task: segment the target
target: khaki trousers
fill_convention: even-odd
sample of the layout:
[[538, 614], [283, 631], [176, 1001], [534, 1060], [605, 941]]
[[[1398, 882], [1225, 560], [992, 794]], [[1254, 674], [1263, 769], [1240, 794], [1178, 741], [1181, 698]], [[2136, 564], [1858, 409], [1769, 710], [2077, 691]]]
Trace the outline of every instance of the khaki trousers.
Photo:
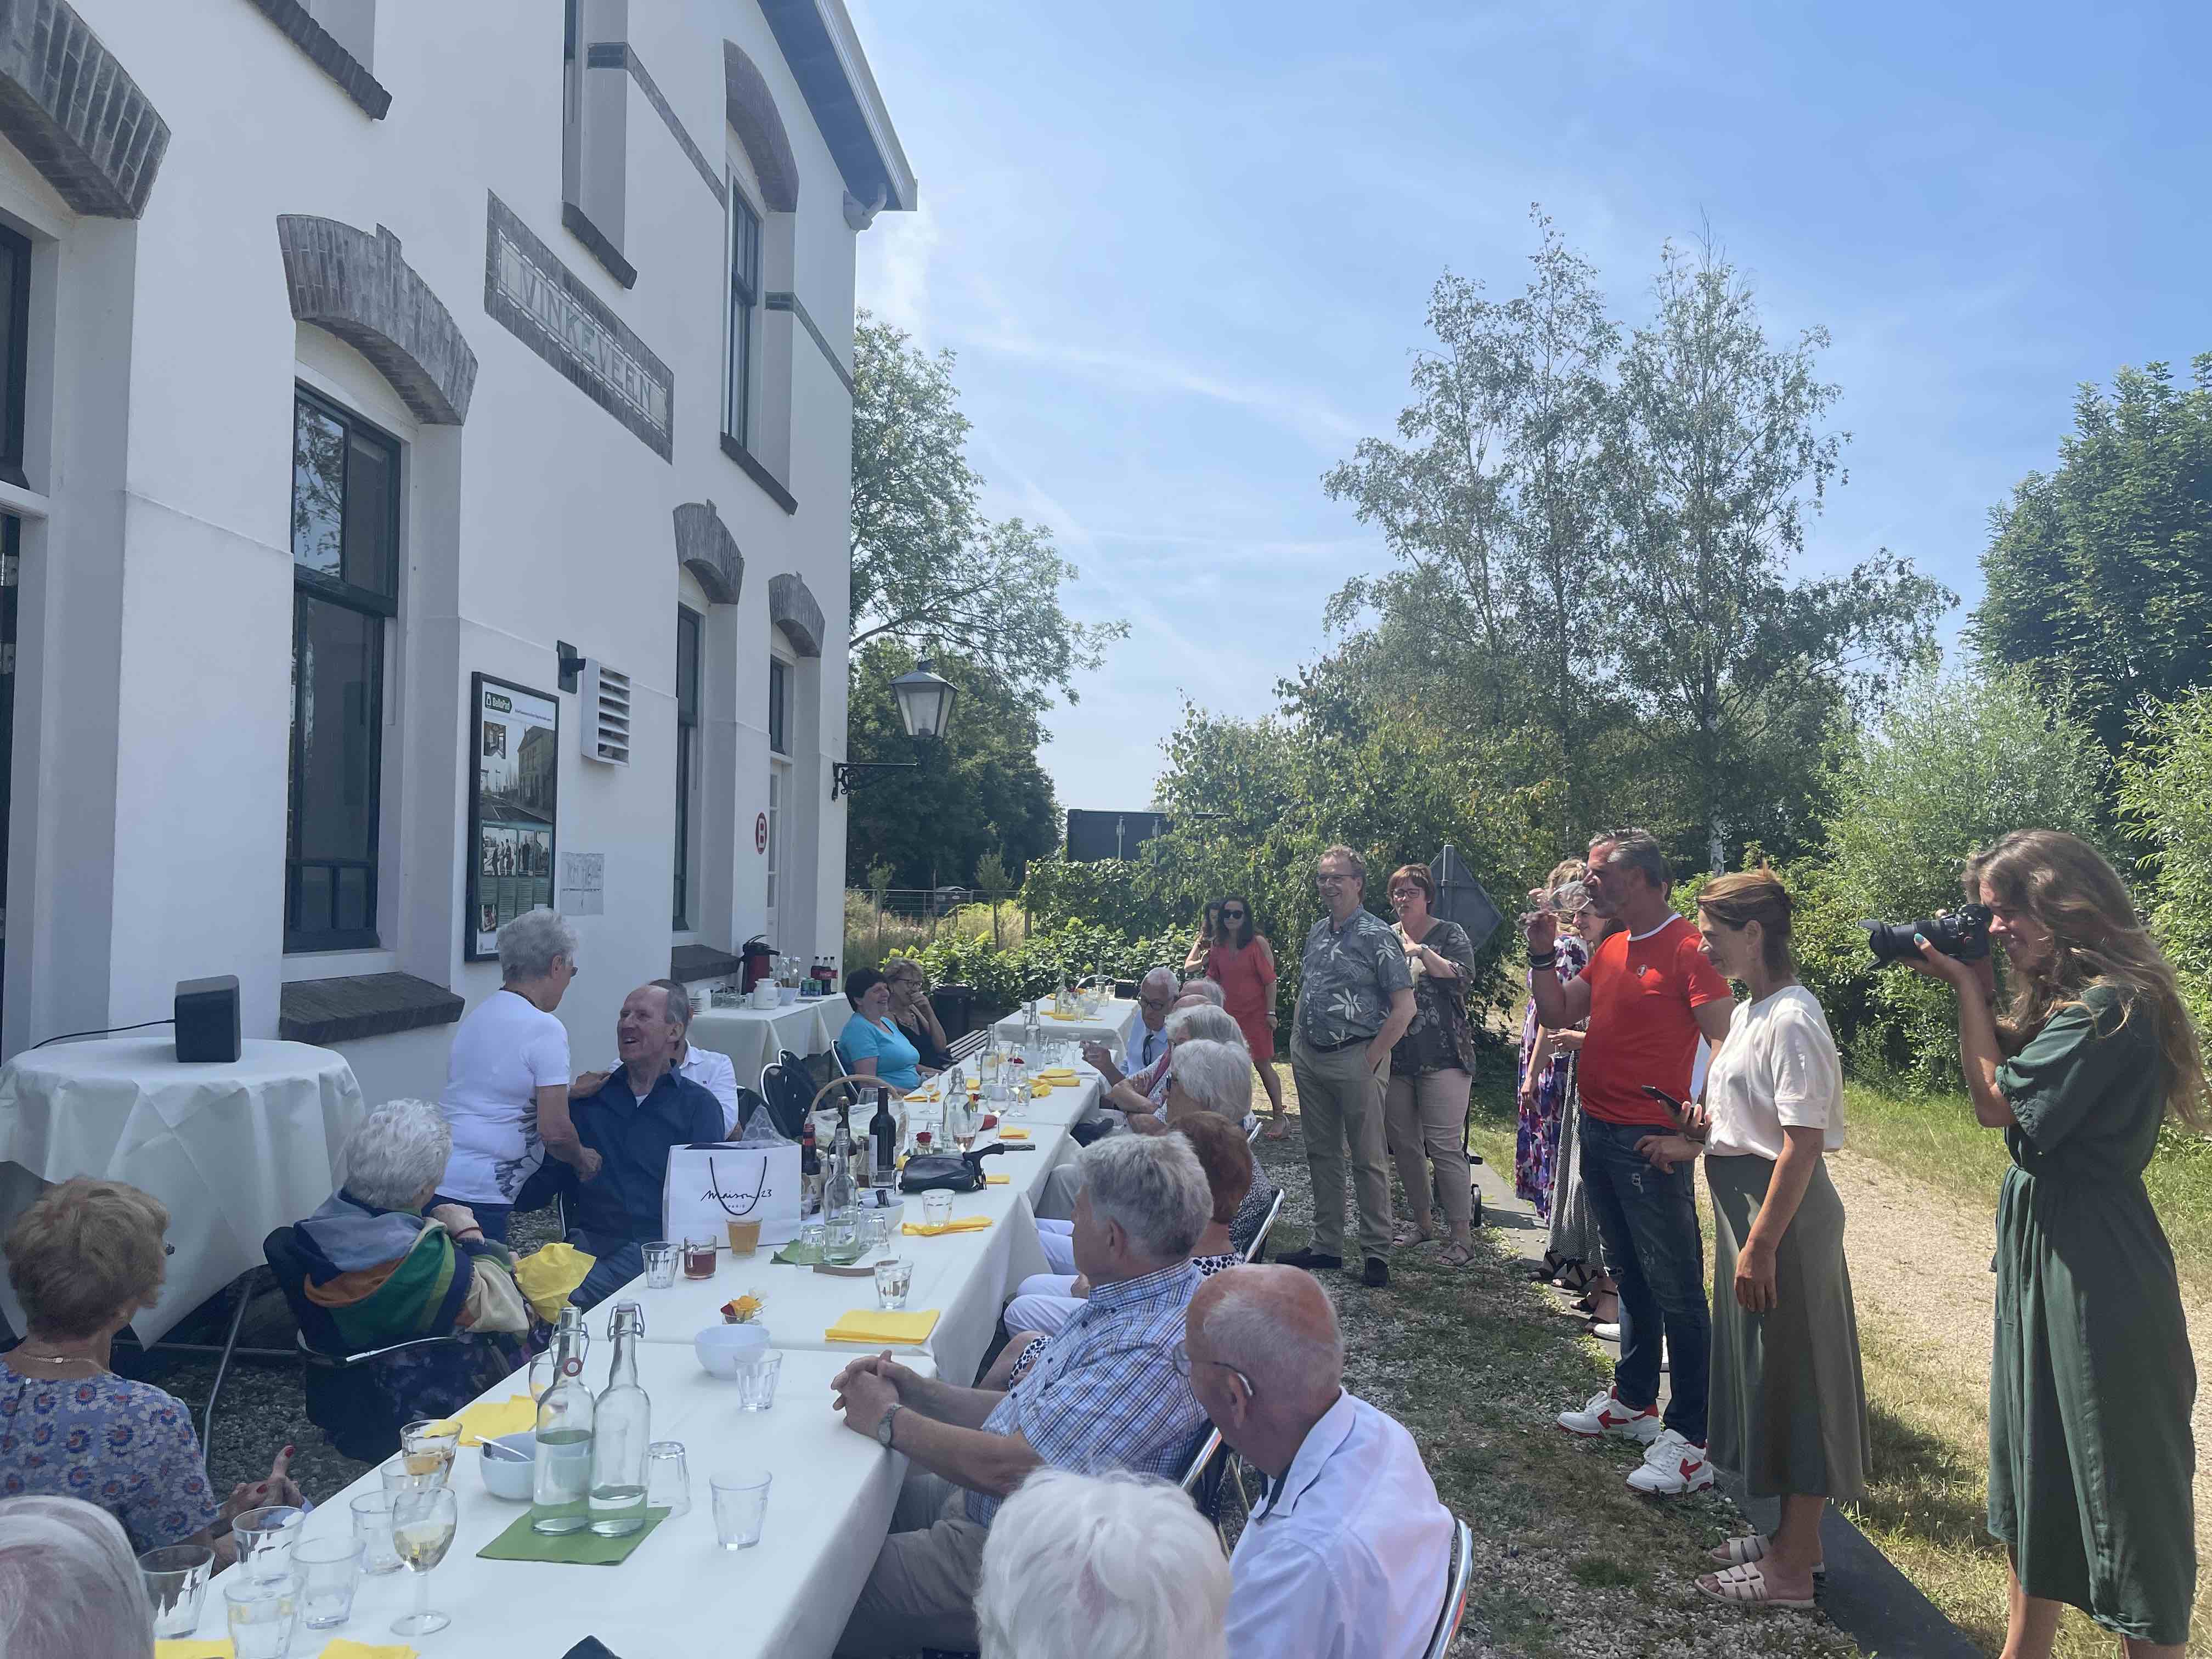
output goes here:
[[887, 1537], [835, 1650], [836, 1659], [877, 1659], [914, 1653], [920, 1647], [971, 1652], [980, 1645], [974, 1607], [988, 1528], [966, 1519], [963, 1490], [917, 1467], [909, 1468]]
[[1456, 1068], [1411, 1075], [1391, 1075], [1386, 1089], [1386, 1115], [1389, 1139], [1408, 1205], [1409, 1216], [1425, 1232], [1430, 1231], [1431, 1218], [1430, 1162], [1434, 1164], [1434, 1183], [1449, 1232], [1455, 1236], [1469, 1229], [1472, 1215], [1471, 1178], [1464, 1138], [1472, 1076]]
[[1365, 1043], [1355, 1043], [1331, 1053], [1318, 1053], [1294, 1035], [1291, 1058], [1314, 1195], [1315, 1218], [1311, 1249], [1317, 1254], [1343, 1257], [1345, 1176], [1347, 1146], [1352, 1164], [1361, 1255], [1388, 1260], [1393, 1218], [1387, 1161], [1383, 1073], [1367, 1067]]

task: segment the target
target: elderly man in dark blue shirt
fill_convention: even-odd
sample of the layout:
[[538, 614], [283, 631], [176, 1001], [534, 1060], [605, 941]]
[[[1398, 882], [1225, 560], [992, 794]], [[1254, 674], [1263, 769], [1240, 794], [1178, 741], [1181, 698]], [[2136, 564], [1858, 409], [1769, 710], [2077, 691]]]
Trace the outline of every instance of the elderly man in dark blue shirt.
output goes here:
[[664, 1183], [671, 1150], [696, 1143], [720, 1141], [725, 1134], [723, 1107], [708, 1090], [675, 1072], [671, 1065], [675, 1039], [684, 1022], [675, 1004], [678, 994], [652, 983], [632, 991], [623, 1004], [616, 1029], [620, 1064], [595, 1093], [569, 1101], [570, 1115], [582, 1144], [599, 1154], [600, 1170], [573, 1189], [568, 1243], [598, 1259], [570, 1301], [591, 1308], [642, 1271], [641, 1243], [661, 1237]]

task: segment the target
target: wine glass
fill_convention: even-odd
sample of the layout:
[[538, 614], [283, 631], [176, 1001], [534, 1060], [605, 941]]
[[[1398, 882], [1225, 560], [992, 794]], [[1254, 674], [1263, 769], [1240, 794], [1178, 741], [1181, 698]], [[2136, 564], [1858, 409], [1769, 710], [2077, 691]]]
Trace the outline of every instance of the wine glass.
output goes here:
[[393, 1621], [392, 1633], [411, 1637], [430, 1634], [448, 1626], [450, 1617], [428, 1607], [428, 1574], [441, 1562], [454, 1539], [457, 1525], [456, 1496], [449, 1487], [432, 1491], [397, 1493], [393, 1500], [393, 1541], [402, 1564], [416, 1577], [414, 1612]]

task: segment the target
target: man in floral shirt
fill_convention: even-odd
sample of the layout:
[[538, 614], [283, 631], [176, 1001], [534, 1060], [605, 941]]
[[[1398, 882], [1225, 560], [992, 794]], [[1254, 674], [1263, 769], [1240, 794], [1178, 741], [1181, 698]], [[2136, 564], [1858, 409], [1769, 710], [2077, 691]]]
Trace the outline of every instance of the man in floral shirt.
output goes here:
[[1305, 942], [1291, 1047], [1291, 1062], [1314, 1194], [1315, 1220], [1311, 1245], [1279, 1258], [1285, 1264], [1311, 1268], [1342, 1267], [1346, 1146], [1351, 1150], [1365, 1284], [1386, 1286], [1392, 1217], [1384, 1121], [1385, 1075], [1393, 1048], [1415, 1017], [1415, 999], [1403, 946], [1390, 927], [1364, 908], [1364, 861], [1350, 848], [1334, 845], [1322, 854], [1316, 865], [1316, 887], [1328, 913], [1313, 927]]

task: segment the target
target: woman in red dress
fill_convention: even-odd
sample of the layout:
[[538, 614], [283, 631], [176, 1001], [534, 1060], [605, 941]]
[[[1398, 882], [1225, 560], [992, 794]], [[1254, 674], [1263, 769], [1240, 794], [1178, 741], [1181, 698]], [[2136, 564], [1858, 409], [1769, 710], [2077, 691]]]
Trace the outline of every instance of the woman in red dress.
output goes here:
[[1237, 1021], [1272, 1104], [1272, 1119], [1266, 1133], [1270, 1139], [1281, 1139], [1287, 1132], [1279, 1080], [1273, 1063], [1277, 967], [1272, 945], [1257, 930], [1248, 901], [1232, 895], [1207, 907], [1211, 927], [1200, 933], [1184, 963], [1186, 972], [1200, 970], [1223, 988], [1226, 1011]]

